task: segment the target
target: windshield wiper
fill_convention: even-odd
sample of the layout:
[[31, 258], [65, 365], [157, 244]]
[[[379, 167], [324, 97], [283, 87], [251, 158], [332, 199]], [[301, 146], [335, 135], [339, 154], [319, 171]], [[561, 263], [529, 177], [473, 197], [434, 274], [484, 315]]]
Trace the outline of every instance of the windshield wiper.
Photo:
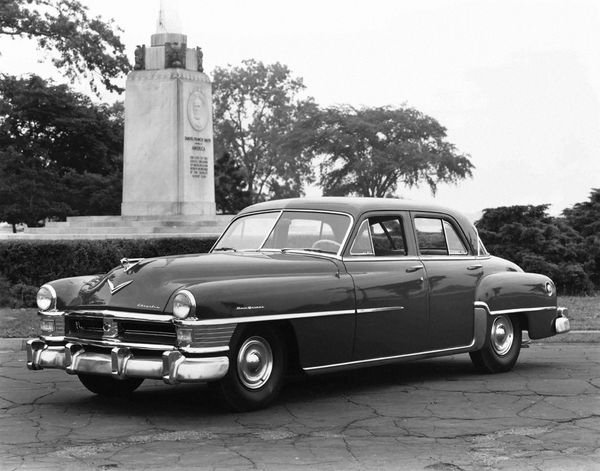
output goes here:
[[213, 252], [222, 251], [230, 251], [237, 252], [237, 250], [235, 248], [231, 247], [221, 247], [213, 250]]

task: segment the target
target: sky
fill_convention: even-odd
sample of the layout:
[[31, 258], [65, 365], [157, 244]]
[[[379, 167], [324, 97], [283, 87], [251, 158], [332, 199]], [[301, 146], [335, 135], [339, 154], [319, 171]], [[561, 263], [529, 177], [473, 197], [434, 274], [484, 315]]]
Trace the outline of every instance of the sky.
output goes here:
[[[188, 47], [203, 47], [205, 70], [209, 72], [216, 66], [237, 65], [246, 58], [288, 64], [294, 75], [303, 77], [307, 91], [322, 106], [345, 104], [356, 106], [412, 106], [435, 118], [447, 128], [448, 138], [463, 153], [469, 154], [475, 167], [473, 177], [454, 185], [441, 185], [433, 198], [428, 188], [414, 189], [399, 188], [398, 196], [452, 206], [475, 218], [485, 208], [519, 204], [551, 204], [551, 213], [557, 215], [565, 208], [587, 199], [591, 189], [600, 187], [600, 2], [593, 0], [374, 0], [368, 2], [328, 0], [293, 2], [278, 0], [218, 0], [162, 0], [170, 22], [188, 36]], [[123, 29], [121, 36], [132, 62], [136, 44], [150, 45], [150, 37], [156, 30], [160, 0], [81, 0], [93, 14], [112, 20]], [[0, 72], [15, 74], [34, 72], [61, 82], [63, 78], [45, 62], [32, 44], [0, 39]], [[107, 94], [102, 98], [106, 101], [124, 98]], [[308, 195], [319, 195], [319, 188], [308, 188]], [[86, 91], [84, 81], [79, 88]]]

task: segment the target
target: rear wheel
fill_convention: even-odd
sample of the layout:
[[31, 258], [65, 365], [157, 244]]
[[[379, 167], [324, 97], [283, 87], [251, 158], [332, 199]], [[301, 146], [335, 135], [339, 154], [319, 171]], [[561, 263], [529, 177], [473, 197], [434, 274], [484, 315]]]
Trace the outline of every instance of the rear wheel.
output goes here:
[[287, 353], [278, 331], [271, 327], [246, 327], [237, 334], [232, 342], [229, 371], [225, 377], [214, 385], [217, 393], [228, 407], [236, 411], [246, 411], [258, 409], [264, 407], [274, 400], [281, 388], [287, 361]]
[[90, 391], [101, 396], [112, 397], [123, 397], [130, 394], [142, 384], [144, 378], [137, 378], [117, 379], [110, 376], [87, 374], [80, 373], [78, 376], [82, 384]]
[[493, 373], [506, 372], [513, 368], [518, 358], [520, 352], [522, 336], [518, 317], [499, 315], [490, 319], [486, 341], [484, 346], [481, 350], [474, 352], [470, 352], [471, 360], [478, 369], [484, 372]]

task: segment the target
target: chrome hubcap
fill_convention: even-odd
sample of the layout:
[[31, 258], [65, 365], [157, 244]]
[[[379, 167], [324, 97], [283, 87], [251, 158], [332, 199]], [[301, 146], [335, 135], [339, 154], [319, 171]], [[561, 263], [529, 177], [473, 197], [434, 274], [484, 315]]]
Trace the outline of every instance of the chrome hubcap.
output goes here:
[[269, 343], [262, 337], [255, 336], [247, 339], [240, 348], [237, 359], [237, 367], [238, 375], [242, 384], [249, 389], [257, 389], [263, 386], [269, 380], [273, 367], [273, 355]]
[[513, 325], [509, 318], [505, 316], [498, 316], [493, 321], [491, 333], [491, 343], [494, 350], [498, 355], [505, 355], [512, 347], [514, 340], [514, 332]]

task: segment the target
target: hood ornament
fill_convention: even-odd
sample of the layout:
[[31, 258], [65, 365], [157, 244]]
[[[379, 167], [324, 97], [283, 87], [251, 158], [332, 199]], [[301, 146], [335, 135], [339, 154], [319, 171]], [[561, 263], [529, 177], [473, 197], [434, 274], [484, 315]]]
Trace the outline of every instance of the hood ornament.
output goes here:
[[110, 291], [111, 295], [113, 295], [117, 292], [129, 285], [129, 284], [133, 282], [133, 280], [130, 280], [120, 284], [116, 286], [108, 279], [107, 278], [107, 283], [109, 286]]
[[120, 263], [125, 273], [127, 273], [142, 261], [145, 259], [143, 258], [130, 258], [132, 259], [125, 258], [120, 259]]

